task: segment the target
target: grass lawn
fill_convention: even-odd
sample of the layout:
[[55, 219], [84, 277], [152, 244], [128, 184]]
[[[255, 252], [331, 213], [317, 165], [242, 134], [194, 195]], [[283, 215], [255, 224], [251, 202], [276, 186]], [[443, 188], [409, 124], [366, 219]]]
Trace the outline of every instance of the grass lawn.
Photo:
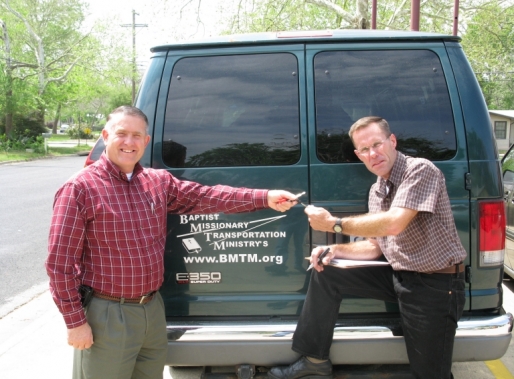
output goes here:
[[[7, 152], [0, 149], [0, 162], [13, 161], [23, 161], [47, 157], [68, 155], [80, 153], [85, 153], [89, 151], [98, 137], [99, 136], [95, 133], [93, 138], [88, 140], [82, 139], [80, 141], [80, 146], [54, 147], [48, 147], [48, 154], [22, 151], [17, 151], [11, 150]], [[67, 141], [71, 140], [70, 136], [65, 133], [63, 134], [52, 134], [48, 141], [49, 142], [54, 142]], [[75, 138], [73, 141], [77, 141]]]
[[0, 151], [0, 162], [13, 161], [23, 161], [42, 158], [47, 157], [52, 157], [75, 154], [88, 152], [91, 148], [91, 146], [80, 145], [82, 146], [68, 147], [48, 147], [48, 154], [22, 151], [8, 151], [7, 153], [4, 151]]

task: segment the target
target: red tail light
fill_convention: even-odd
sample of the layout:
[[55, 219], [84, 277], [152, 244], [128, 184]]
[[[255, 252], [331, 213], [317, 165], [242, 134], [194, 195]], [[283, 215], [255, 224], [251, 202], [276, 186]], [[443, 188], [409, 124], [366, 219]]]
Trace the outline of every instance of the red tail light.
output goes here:
[[506, 225], [505, 212], [505, 206], [503, 200], [497, 201], [489, 201], [479, 202], [479, 239], [480, 261], [480, 266], [485, 267], [502, 265], [504, 260], [505, 244], [505, 229]]

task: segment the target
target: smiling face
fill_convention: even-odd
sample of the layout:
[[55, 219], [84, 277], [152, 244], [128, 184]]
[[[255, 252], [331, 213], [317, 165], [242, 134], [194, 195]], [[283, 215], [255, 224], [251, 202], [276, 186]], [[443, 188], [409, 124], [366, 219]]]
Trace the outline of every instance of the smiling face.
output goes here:
[[134, 167], [143, 155], [144, 151], [150, 140], [150, 136], [146, 132], [146, 122], [141, 118], [136, 116], [128, 115], [121, 113], [113, 114], [106, 127], [102, 130], [102, 134], [106, 147], [106, 154], [109, 160], [119, 167], [122, 172], [127, 173], [133, 172]]
[[376, 122], [356, 130], [352, 136], [355, 148], [355, 152], [359, 158], [366, 166], [369, 171], [378, 176], [384, 179], [388, 179], [397, 155], [396, 147], [397, 141], [393, 133], [388, 137], [384, 131], [380, 127]]

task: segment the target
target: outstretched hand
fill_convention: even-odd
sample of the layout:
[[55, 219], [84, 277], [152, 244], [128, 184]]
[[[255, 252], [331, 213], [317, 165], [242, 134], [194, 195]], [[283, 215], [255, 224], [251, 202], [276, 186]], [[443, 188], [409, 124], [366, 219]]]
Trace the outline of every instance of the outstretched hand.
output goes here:
[[268, 193], [268, 203], [269, 207], [277, 211], [281, 212], [285, 212], [298, 203], [297, 196], [287, 191], [281, 190], [269, 190]]
[[333, 227], [335, 223], [336, 219], [326, 210], [324, 208], [318, 207], [312, 205], [308, 205], [305, 209], [305, 212], [308, 216], [309, 222], [311, 227], [315, 230], [329, 232], [333, 232]]

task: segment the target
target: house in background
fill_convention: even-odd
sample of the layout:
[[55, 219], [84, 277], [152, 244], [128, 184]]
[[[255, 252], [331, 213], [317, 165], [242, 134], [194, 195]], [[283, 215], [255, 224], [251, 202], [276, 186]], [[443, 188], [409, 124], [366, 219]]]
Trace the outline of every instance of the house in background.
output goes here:
[[489, 113], [498, 148], [499, 152], [505, 152], [514, 142], [514, 110], [489, 110]]

